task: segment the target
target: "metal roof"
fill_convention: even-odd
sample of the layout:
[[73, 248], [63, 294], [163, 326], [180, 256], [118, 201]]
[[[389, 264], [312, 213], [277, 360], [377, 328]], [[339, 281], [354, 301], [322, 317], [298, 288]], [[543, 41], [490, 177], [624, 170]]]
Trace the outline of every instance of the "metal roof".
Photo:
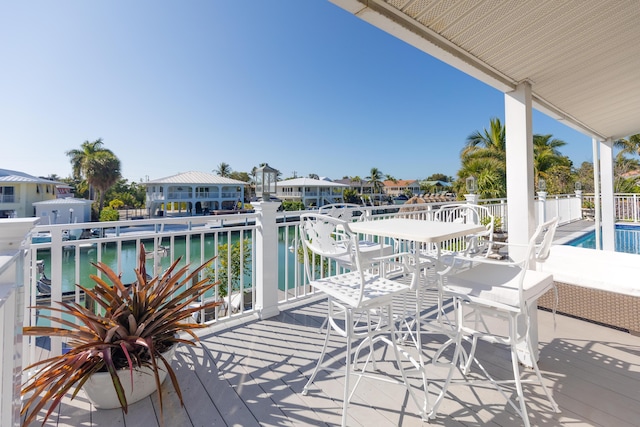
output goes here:
[[0, 169], [0, 182], [22, 183], [43, 184], [50, 184], [55, 186], [62, 185], [66, 185], [66, 184], [59, 182], [43, 178], [37, 177], [21, 172], [12, 170], [4, 169]]
[[399, 0], [329, 0], [360, 18], [503, 92], [510, 92], [519, 82], [530, 81], [535, 108], [586, 134], [601, 140], [608, 138], [617, 139], [640, 132], [640, 6], [639, 0]]
[[189, 172], [181, 173], [171, 176], [145, 182], [143, 184], [147, 185], [168, 184], [200, 184], [205, 185], [209, 184], [218, 185], [222, 185], [226, 184], [233, 185], [247, 185], [249, 183], [220, 176], [214, 174], [203, 172], [191, 171]]

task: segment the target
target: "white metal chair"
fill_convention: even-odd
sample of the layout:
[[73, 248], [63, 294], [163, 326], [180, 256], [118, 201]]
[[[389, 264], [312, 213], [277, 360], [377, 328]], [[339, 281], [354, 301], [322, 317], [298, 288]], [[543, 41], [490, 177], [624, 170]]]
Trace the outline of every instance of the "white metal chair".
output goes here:
[[[301, 218], [300, 231], [304, 249], [305, 269], [310, 285], [328, 296], [328, 324], [325, 341], [316, 366], [303, 390], [303, 395], [307, 394], [320, 369], [332, 370], [322, 366], [332, 331], [346, 339], [346, 349], [342, 425], [346, 426], [348, 404], [362, 376], [390, 381], [390, 377], [385, 377], [366, 371], [370, 360], [375, 368], [374, 341], [383, 341], [392, 348], [404, 385], [417, 406], [421, 408], [406, 377], [398, 347], [393, 309], [393, 298], [403, 297], [411, 290], [408, 285], [387, 279], [374, 272], [375, 259], [362, 257], [358, 238], [351, 231], [347, 222], [329, 216], [313, 214], [303, 214]], [[313, 257], [337, 259], [345, 257], [351, 259], [352, 271], [327, 277], [323, 277], [322, 271], [318, 273]], [[362, 369], [356, 369], [355, 364], [356, 360], [352, 360], [352, 345], [356, 339], [369, 344], [369, 353]], [[351, 384], [351, 375], [356, 375], [358, 379], [352, 389]], [[335, 232], [339, 224], [343, 230]], [[364, 347], [360, 345], [357, 349], [358, 353]]]
[[[559, 412], [558, 407], [544, 383], [537, 363], [530, 335], [531, 325], [530, 310], [536, 310], [536, 300], [554, 285], [552, 274], [534, 270], [536, 263], [547, 259], [557, 224], [557, 217], [538, 226], [527, 247], [521, 260], [513, 261], [501, 261], [478, 257], [465, 259], [473, 264], [471, 268], [452, 272], [444, 272], [445, 277], [443, 289], [446, 295], [452, 296], [456, 302], [456, 318], [458, 334], [458, 346], [462, 337], [469, 337], [473, 343], [462, 372], [468, 373], [471, 363], [475, 361], [488, 378], [507, 399], [509, 403], [522, 418], [526, 427], [529, 423], [522, 387], [521, 373], [519, 367], [517, 346], [525, 344], [531, 355], [532, 367], [554, 411]], [[475, 356], [477, 339], [510, 346], [514, 380], [498, 381], [491, 378]], [[508, 321], [508, 332], [505, 336], [491, 331], [484, 320], [485, 315]], [[508, 398], [500, 383], [514, 383], [519, 401], [519, 408]], [[465, 309], [471, 309], [472, 323], [465, 316]]]
[[474, 256], [478, 255], [487, 256], [491, 253], [494, 228], [494, 217], [487, 207], [474, 204], [467, 203], [463, 204], [454, 204], [444, 205], [434, 213], [434, 221], [453, 222], [469, 224], [485, 224], [486, 230], [467, 237], [463, 248], [454, 251], [466, 256]]

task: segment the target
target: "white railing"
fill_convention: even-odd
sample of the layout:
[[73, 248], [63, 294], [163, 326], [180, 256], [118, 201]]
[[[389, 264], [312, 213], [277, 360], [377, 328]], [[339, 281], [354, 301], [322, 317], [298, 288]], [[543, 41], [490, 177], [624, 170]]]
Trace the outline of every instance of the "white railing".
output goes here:
[[[615, 220], [622, 222], [640, 222], [640, 194], [625, 194], [619, 193], [614, 195]], [[586, 208], [593, 208], [595, 199], [593, 194], [586, 194], [582, 196], [583, 202], [582, 206]]]
[[169, 200], [188, 200], [192, 198], [192, 192], [190, 191], [175, 191], [171, 192], [167, 192], [166, 199]]
[[[0, 425], [5, 426], [19, 425], [20, 393], [21, 364], [20, 357], [22, 351], [18, 337], [14, 330], [19, 329], [23, 326], [17, 317], [21, 317], [25, 307], [21, 300], [22, 292], [16, 285], [16, 273], [21, 269], [19, 253], [14, 253], [13, 256], [0, 256], [0, 365], [2, 369], [0, 373]], [[18, 379], [16, 382], [16, 368]]]
[[[124, 282], [133, 282], [139, 246], [142, 242], [150, 256], [147, 270], [154, 275], [161, 274], [171, 262], [181, 256], [182, 262], [197, 265], [216, 255], [224, 243], [249, 240], [248, 254], [240, 253], [240, 263], [250, 263], [247, 274], [241, 274], [237, 282], [231, 282], [232, 272], [227, 269], [227, 289], [236, 288], [225, 297], [226, 309], [208, 313], [201, 313], [200, 319], [208, 323], [248, 316], [268, 317], [278, 312], [281, 305], [317, 295], [306, 283], [299, 248], [299, 217], [302, 212], [276, 212], [277, 203], [256, 203], [256, 213], [197, 217], [169, 218], [101, 223], [46, 225], [34, 227], [33, 233], [52, 236], [50, 242], [29, 244], [26, 257], [25, 296], [23, 307], [68, 299], [84, 304], [84, 295], [73, 285], [77, 283], [91, 284], [88, 275], [98, 273], [90, 262], [104, 262], [117, 272], [121, 272]], [[442, 205], [456, 202], [433, 202], [411, 205], [368, 206], [356, 209], [365, 217], [373, 219], [402, 215], [422, 219], [431, 219], [433, 211]], [[494, 216], [502, 218], [507, 225], [505, 198], [482, 202]], [[41, 276], [38, 270], [38, 260], [44, 260], [46, 278], [50, 280], [51, 290], [47, 293], [36, 293]], [[48, 349], [54, 354], [62, 352], [62, 340], [52, 338]], [[561, 199], [551, 201], [557, 211], [574, 213]], [[23, 358], [24, 366], [36, 358], [35, 344]], [[35, 310], [30, 310], [24, 321], [28, 324], [37, 324]], [[81, 231], [92, 230], [93, 238], [77, 239]], [[239, 303], [236, 295], [246, 293], [248, 298]], [[12, 375], [3, 363], [3, 376]], [[232, 247], [226, 246], [227, 256], [232, 256]], [[335, 273], [335, 266], [329, 265], [328, 274]], [[217, 293], [210, 298], [220, 298]]]
[[24, 347], [21, 334], [26, 306], [24, 300], [24, 275], [25, 245], [21, 242], [38, 219], [32, 218], [26, 219], [8, 219], [0, 220], [0, 426], [15, 427], [20, 426], [20, 392], [22, 381], [23, 359]]

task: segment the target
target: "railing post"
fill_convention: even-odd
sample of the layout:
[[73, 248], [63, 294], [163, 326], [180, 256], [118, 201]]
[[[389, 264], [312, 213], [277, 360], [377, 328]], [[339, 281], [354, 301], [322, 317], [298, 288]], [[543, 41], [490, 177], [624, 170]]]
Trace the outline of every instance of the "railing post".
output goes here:
[[251, 202], [257, 215], [256, 222], [256, 247], [255, 251], [256, 261], [256, 309], [260, 318], [265, 319], [279, 314], [278, 301], [279, 297], [278, 280], [278, 237], [276, 219], [276, 212], [281, 203], [277, 202], [262, 201], [260, 202]]
[[538, 224], [542, 224], [547, 221], [546, 220], [546, 204], [547, 192], [545, 191], [539, 191], [537, 192], [538, 198], [538, 216], [539, 220]]
[[21, 406], [20, 393], [22, 382], [22, 354], [23, 350], [22, 337], [22, 331], [25, 308], [24, 295], [24, 241], [25, 237], [37, 222], [38, 218], [22, 218], [18, 219], [6, 219], [0, 220], [0, 426], [15, 427], [20, 426], [20, 412]]

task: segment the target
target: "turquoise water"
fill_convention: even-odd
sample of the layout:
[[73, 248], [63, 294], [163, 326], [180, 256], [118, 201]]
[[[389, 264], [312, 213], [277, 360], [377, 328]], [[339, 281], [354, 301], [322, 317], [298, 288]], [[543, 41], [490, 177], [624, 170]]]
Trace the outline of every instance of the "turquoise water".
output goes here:
[[[120, 254], [120, 268], [118, 268], [118, 251], [116, 243], [102, 243], [101, 261], [117, 272], [121, 273], [123, 283], [131, 283], [136, 280], [134, 270], [137, 266], [138, 261], [136, 247], [137, 243], [133, 240], [122, 243]], [[285, 290], [285, 286], [292, 287], [296, 273], [295, 265], [296, 257], [288, 248], [291, 242], [285, 242], [284, 227], [279, 227], [278, 254], [278, 273], [280, 290]], [[98, 272], [91, 263], [96, 263], [98, 254], [97, 245], [90, 246], [81, 247], [79, 253], [80, 259], [78, 264], [79, 272], [79, 283], [88, 287], [93, 287], [93, 282], [89, 276]], [[204, 242], [202, 246], [200, 234], [191, 237], [189, 246], [190, 252], [191, 266], [199, 265], [203, 247], [205, 260], [214, 256], [216, 244], [214, 240], [214, 233], [204, 235]], [[73, 291], [76, 283], [76, 250], [70, 250], [63, 256], [62, 273], [62, 288], [63, 292]], [[186, 255], [186, 237], [174, 237], [173, 253], [159, 259], [162, 271], [168, 268], [175, 259], [182, 257], [181, 266], [185, 265]], [[50, 278], [50, 251], [46, 249], [38, 249], [37, 259], [45, 261], [45, 274]], [[250, 258], [248, 272], [244, 278], [244, 287], [250, 287], [252, 274]], [[148, 251], [153, 249], [153, 239], [141, 239]], [[225, 231], [218, 235], [218, 246], [226, 243], [227, 239]], [[153, 258], [146, 261], [147, 272], [153, 276]], [[239, 238], [239, 232], [231, 232], [231, 242], [237, 242]], [[164, 238], [160, 244], [169, 247], [169, 238]], [[294, 226], [289, 226], [289, 241], [293, 236]], [[245, 232], [243, 236], [251, 241], [250, 233]], [[285, 265], [286, 258], [288, 266]]]
[[[640, 226], [634, 225], [627, 225], [617, 224], [615, 231], [615, 250], [618, 252], [622, 252], [636, 254], [640, 254]], [[595, 230], [567, 243], [567, 245], [594, 249], [596, 246]]]

